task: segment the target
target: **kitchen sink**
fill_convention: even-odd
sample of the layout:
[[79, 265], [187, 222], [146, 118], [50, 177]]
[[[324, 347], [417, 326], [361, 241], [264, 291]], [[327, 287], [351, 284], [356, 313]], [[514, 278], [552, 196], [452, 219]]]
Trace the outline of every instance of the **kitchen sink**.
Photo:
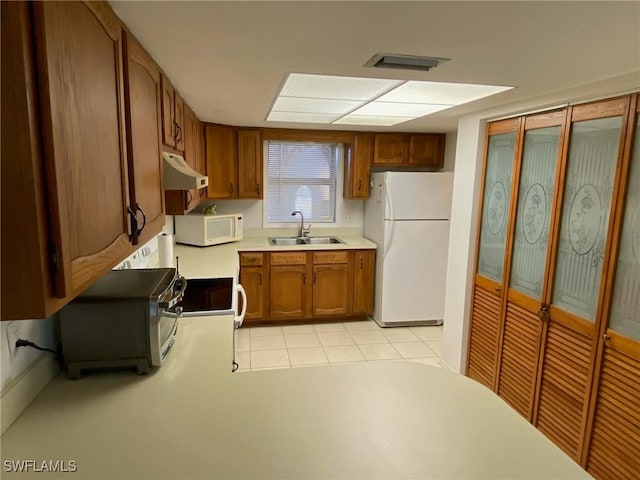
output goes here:
[[337, 237], [270, 237], [268, 242], [272, 245], [278, 246], [301, 245], [315, 245], [338, 244], [345, 244], [342, 240]]

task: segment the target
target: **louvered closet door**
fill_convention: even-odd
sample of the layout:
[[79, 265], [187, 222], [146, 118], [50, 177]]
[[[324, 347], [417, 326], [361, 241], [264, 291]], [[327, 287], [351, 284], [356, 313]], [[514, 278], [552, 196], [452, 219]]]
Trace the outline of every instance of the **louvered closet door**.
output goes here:
[[490, 124], [488, 132], [488, 144], [485, 165], [482, 211], [477, 259], [477, 271], [474, 291], [467, 371], [468, 376], [494, 390], [495, 383], [503, 298], [504, 260], [511, 200], [512, 176], [520, 120], [516, 119]]
[[[601, 339], [602, 358], [598, 377], [595, 385], [594, 412], [586, 465], [588, 471], [598, 479], [627, 479], [640, 477], [640, 119], [636, 113], [635, 121], [635, 136], [629, 162], [623, 172], [623, 178], [628, 178], [624, 203], [624, 210], [620, 211], [617, 225], [621, 224], [618, 247], [612, 254], [616, 260], [614, 274], [607, 279], [613, 282], [613, 288], [608, 288], [607, 292], [613, 292], [608, 311], [608, 327], [605, 334]], [[640, 110], [640, 104], [636, 104], [636, 111]]]
[[585, 424], [585, 415], [593, 365], [592, 358], [595, 333], [594, 325], [601, 307], [603, 269], [609, 245], [610, 215], [620, 143], [623, 138], [621, 126], [629, 99], [623, 99], [572, 107], [571, 112], [571, 132], [567, 162], [564, 167], [564, 186], [558, 236], [553, 253], [553, 282], [550, 314], [545, 334], [537, 399], [537, 409], [534, 420], [535, 425], [576, 461], [580, 461]]
[[566, 111], [526, 117], [523, 152], [519, 170], [517, 211], [511, 253], [510, 278], [503, 332], [497, 393], [524, 417], [530, 420], [532, 416], [542, 329], [546, 306], [547, 290], [546, 285], [550, 232], [557, 180], [561, 140]]

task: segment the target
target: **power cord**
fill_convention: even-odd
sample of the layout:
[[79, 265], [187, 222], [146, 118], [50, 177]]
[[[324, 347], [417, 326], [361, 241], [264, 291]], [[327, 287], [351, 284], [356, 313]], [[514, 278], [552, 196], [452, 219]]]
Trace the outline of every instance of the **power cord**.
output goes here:
[[28, 340], [21, 339], [17, 339], [15, 344], [16, 348], [23, 347], [31, 347], [41, 351], [46, 351], [54, 354], [59, 361], [60, 355], [61, 354], [57, 351], [52, 349], [41, 347], [34, 343]]

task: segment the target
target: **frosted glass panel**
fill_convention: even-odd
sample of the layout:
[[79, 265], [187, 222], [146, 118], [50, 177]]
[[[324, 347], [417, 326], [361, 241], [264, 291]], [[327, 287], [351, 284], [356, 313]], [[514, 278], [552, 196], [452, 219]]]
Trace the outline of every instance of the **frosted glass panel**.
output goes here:
[[620, 333], [640, 341], [640, 118], [636, 125], [636, 133], [626, 197], [624, 218], [619, 249], [609, 327]]
[[513, 167], [516, 136], [516, 132], [490, 136], [485, 185], [478, 264], [478, 273], [489, 278], [501, 283], [503, 266], [507, 224], [510, 200], [512, 171]]
[[606, 237], [618, 150], [621, 124], [621, 117], [585, 121], [573, 123], [566, 178], [553, 295], [553, 305], [591, 321], [595, 319], [602, 269]]
[[524, 147], [520, 177], [514, 245], [512, 256], [510, 287], [538, 300], [541, 300], [549, 236], [550, 211], [553, 199], [555, 171], [560, 141], [560, 126], [528, 131], [525, 136]]

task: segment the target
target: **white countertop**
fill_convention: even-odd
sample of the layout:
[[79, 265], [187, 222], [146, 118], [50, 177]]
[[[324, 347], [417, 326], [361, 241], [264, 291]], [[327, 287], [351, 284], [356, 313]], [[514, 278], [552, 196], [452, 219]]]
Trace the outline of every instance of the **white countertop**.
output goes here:
[[179, 273], [187, 278], [204, 278], [237, 276], [239, 272], [239, 261], [238, 252], [245, 251], [281, 251], [304, 250], [330, 250], [353, 249], [376, 249], [376, 244], [360, 236], [351, 234], [350, 235], [336, 234], [331, 236], [336, 236], [343, 240], [343, 244], [312, 245], [274, 246], [269, 244], [268, 237], [281, 235], [278, 231], [269, 233], [246, 236], [240, 241], [208, 247], [199, 247], [177, 244], [174, 249], [174, 254], [179, 257]]
[[[231, 373], [232, 317], [200, 317], [182, 319], [176, 343], [164, 366], [146, 377], [128, 373], [93, 374], [74, 382], [61, 375], [52, 381], [2, 438], [3, 478], [157, 479], [264, 478], [400, 478], [571, 479], [591, 477], [492, 392], [468, 378], [429, 365], [387, 361], [237, 373]], [[35, 460], [39, 466], [43, 460], [75, 460], [78, 468], [75, 473], [7, 473], [6, 460]]]

